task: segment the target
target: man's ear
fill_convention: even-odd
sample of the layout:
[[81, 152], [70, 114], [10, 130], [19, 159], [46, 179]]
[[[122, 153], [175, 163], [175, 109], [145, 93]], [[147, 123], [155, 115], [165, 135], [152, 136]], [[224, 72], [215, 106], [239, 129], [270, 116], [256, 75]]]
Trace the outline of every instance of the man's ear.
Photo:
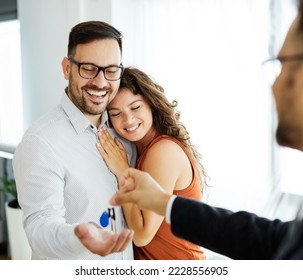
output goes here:
[[64, 57], [61, 63], [64, 76], [66, 80], [69, 80], [69, 75], [71, 70], [70, 63], [67, 57]]

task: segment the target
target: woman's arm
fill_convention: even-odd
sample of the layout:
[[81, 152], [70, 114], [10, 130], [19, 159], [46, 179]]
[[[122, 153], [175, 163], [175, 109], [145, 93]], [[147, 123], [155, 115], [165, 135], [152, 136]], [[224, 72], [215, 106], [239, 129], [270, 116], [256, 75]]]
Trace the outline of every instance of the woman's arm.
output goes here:
[[[147, 154], [143, 164], [142, 169], [153, 177], [165, 191], [171, 194], [180, 180], [180, 177], [183, 177], [185, 169], [189, 169], [190, 176], [192, 176], [191, 166], [183, 150], [175, 143], [169, 140], [161, 140], [151, 147]], [[145, 210], [140, 210], [135, 204], [131, 204], [126, 207], [124, 205], [124, 213], [130, 228], [135, 230], [134, 241], [137, 246], [146, 246], [154, 237], [163, 221], [164, 217], [157, 214], [151, 211]], [[186, 187], [190, 184], [183, 186]]]

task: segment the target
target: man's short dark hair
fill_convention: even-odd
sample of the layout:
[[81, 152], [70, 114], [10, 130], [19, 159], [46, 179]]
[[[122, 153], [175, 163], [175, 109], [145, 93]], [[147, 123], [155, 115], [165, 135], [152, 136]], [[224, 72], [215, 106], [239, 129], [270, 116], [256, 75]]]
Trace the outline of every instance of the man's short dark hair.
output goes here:
[[83, 22], [78, 24], [72, 28], [69, 35], [68, 52], [68, 56], [72, 56], [75, 52], [78, 44], [84, 44], [89, 43], [96, 40], [103, 39], [113, 39], [117, 40], [121, 53], [122, 55], [122, 34], [116, 29], [112, 26], [107, 23], [100, 21], [89, 21]]

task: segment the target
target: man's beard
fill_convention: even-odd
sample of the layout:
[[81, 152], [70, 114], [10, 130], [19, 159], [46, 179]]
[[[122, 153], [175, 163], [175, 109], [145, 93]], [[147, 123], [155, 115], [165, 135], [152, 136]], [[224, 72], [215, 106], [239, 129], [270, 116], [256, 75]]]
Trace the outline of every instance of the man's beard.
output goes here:
[[[75, 105], [79, 108], [81, 112], [85, 114], [96, 115], [100, 115], [105, 111], [107, 106], [109, 102], [109, 97], [112, 93], [112, 89], [108, 87], [100, 88], [94, 85], [86, 85], [80, 88], [81, 93], [77, 94], [79, 91], [77, 87], [72, 83], [69, 84], [68, 93], [69, 97]], [[106, 96], [103, 103], [99, 104], [96, 104], [91, 101], [87, 100], [86, 95], [88, 95], [87, 90], [102, 91], [107, 91]], [[90, 105], [89, 103], [94, 103]]]
[[292, 148], [298, 148], [299, 135], [295, 129], [285, 125], [279, 124], [277, 128], [276, 135], [276, 139], [278, 144], [281, 146]]

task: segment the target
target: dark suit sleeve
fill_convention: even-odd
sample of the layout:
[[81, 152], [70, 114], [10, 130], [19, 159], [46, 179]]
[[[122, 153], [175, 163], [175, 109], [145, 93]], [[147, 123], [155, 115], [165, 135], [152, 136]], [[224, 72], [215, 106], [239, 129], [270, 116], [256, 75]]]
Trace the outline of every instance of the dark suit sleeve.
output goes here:
[[220, 208], [212, 207], [204, 203], [182, 197], [177, 197], [173, 203], [171, 215], [171, 227], [174, 234], [179, 237], [206, 248], [234, 259], [272, 259], [276, 253], [283, 240], [290, 225], [290, 222], [283, 222], [279, 220], [269, 220], [244, 211], [238, 212], [234, 212]]

